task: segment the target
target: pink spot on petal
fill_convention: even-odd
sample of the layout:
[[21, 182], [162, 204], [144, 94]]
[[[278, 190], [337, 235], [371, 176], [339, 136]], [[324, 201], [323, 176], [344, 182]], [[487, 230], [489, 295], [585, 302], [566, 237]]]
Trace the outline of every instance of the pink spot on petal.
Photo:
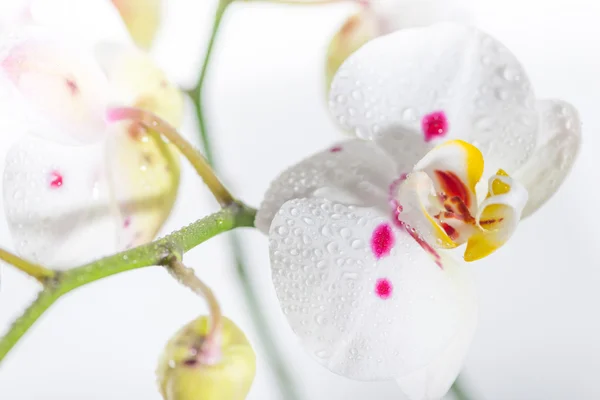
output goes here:
[[424, 134], [426, 143], [436, 138], [444, 136], [448, 131], [448, 123], [446, 115], [443, 111], [437, 111], [423, 117], [422, 122], [422, 127]]
[[334, 146], [336, 147], [332, 147], [330, 150], [331, 153], [336, 153], [341, 151], [342, 149], [342, 147], [340, 146]]
[[131, 224], [131, 217], [129, 216], [124, 219], [123, 226], [124, 228], [128, 228]]
[[60, 173], [56, 171], [52, 171], [50, 174], [50, 188], [55, 189], [62, 187], [63, 183], [63, 177]]
[[379, 259], [385, 256], [389, 255], [390, 252], [395, 243], [395, 239], [393, 231], [389, 224], [385, 223], [378, 226], [373, 232], [371, 239], [371, 248], [376, 258]]
[[65, 81], [65, 83], [67, 87], [71, 94], [71, 95], [76, 96], [79, 92], [79, 87], [75, 81], [75, 80], [70, 78], [66, 78]]
[[378, 279], [375, 285], [375, 292], [377, 296], [384, 300], [390, 298], [392, 294], [393, 290], [393, 286], [391, 282], [387, 279], [385, 278], [381, 278], [383, 279]]

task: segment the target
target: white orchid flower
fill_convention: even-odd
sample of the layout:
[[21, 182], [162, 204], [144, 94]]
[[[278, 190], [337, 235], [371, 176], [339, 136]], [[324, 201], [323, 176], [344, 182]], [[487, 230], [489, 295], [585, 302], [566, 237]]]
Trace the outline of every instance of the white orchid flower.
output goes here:
[[330, 108], [340, 124], [360, 137], [334, 145], [282, 172], [267, 192], [256, 219], [256, 226], [269, 235], [272, 278], [283, 311], [308, 352], [321, 364], [337, 374], [359, 380], [395, 379], [412, 399], [438, 399], [446, 393], [460, 370], [476, 325], [476, 302], [468, 266], [453, 261], [447, 250], [466, 243], [465, 259], [469, 261], [485, 257], [503, 245], [515, 230], [520, 219], [534, 212], [559, 188], [574, 160], [580, 143], [580, 123], [576, 110], [564, 101], [536, 100], [526, 73], [512, 53], [495, 39], [475, 29], [452, 24], [440, 24], [425, 28], [406, 29], [371, 41], [351, 56], [341, 67], [332, 83]]
[[119, 12], [125, 23], [130, 34], [137, 45], [143, 48], [150, 48], [161, 22], [162, 0], [111, 0]]
[[[58, 29], [56, 25], [42, 25], [29, 13], [24, 13], [32, 18], [5, 25], [0, 54], [0, 92], [2, 120], [5, 127], [5, 148], [11, 146], [6, 156], [3, 187], [6, 218], [18, 252], [24, 257], [53, 267], [64, 268], [152, 240], [168, 215], [174, 202], [179, 181], [179, 164], [176, 152], [155, 133], [147, 131], [135, 123], [110, 124], [106, 120], [106, 113], [111, 105], [137, 106], [154, 112], [176, 126], [182, 119], [183, 99], [179, 90], [168, 82], [164, 74], [149, 57], [128, 43], [129, 38], [125, 35], [120, 43], [94, 43]], [[119, 15], [110, 3], [104, 2], [97, 7], [108, 7], [105, 15], [111, 15], [122, 25]]]
[[363, 45], [374, 38], [388, 34], [401, 29], [425, 26], [440, 22], [458, 22], [465, 23], [471, 20], [470, 4], [472, 0], [355, 0], [359, 7], [359, 11], [348, 18], [342, 25], [331, 41], [328, 50], [326, 62], [326, 74], [328, 86], [340, 66], [349, 56]]

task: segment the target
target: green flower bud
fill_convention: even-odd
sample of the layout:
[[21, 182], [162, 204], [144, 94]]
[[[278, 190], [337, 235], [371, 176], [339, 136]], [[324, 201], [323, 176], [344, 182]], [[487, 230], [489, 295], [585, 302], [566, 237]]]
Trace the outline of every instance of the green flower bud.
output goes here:
[[211, 318], [207, 316], [202, 316], [180, 329], [167, 344], [160, 361], [157, 373], [160, 390], [164, 400], [244, 400], [248, 393], [255, 375], [256, 363], [255, 353], [243, 332], [230, 320], [224, 317], [220, 317], [220, 328], [211, 344], [206, 339], [209, 332]]

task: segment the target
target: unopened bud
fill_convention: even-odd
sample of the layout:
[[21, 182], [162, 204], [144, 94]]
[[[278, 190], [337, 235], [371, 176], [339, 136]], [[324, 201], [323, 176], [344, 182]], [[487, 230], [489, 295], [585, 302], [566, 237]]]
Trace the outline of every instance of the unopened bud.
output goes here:
[[211, 320], [209, 316], [202, 316], [180, 329], [168, 343], [161, 358], [157, 373], [160, 390], [164, 400], [244, 400], [248, 394], [254, 378], [256, 366], [255, 354], [245, 335], [232, 321], [225, 317], [220, 317], [220, 327], [210, 342], [207, 341]]

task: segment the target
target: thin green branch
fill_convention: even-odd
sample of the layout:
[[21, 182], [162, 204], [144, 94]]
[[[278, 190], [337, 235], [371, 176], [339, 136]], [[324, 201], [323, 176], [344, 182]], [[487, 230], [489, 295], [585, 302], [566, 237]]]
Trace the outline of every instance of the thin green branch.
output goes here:
[[220, 331], [222, 322], [222, 313], [217, 299], [210, 287], [204, 283], [201, 279], [196, 276], [193, 269], [187, 267], [179, 258], [175, 257], [169, 261], [167, 266], [171, 275], [175, 277], [180, 283], [198, 295], [205, 299], [209, 308], [211, 320], [209, 331], [205, 339], [203, 346], [214, 346], [217, 341], [217, 337]]
[[[259, 305], [258, 298], [247, 275], [247, 268], [244, 263], [245, 257], [238, 235], [232, 234], [229, 240], [230, 247], [234, 257], [238, 277], [243, 288], [246, 303], [250, 310], [256, 328], [272, 368], [276, 375], [280, 391], [286, 400], [296, 400], [300, 398], [288, 368], [276, 346], [270, 330]], [[215, 15], [212, 29], [199, 78], [197, 85], [188, 92], [194, 104], [199, 126], [201, 143], [206, 157], [214, 171], [218, 171], [208, 131], [204, 113], [203, 89], [219, 29], [225, 12], [232, 0], [220, 0]]]
[[468, 392], [462, 384], [460, 376], [455, 380], [455, 381], [452, 386], [450, 391], [453, 395], [455, 399], [456, 400], [472, 400], [472, 398], [468, 393]]
[[20, 318], [16, 320], [5, 335], [0, 340], [0, 363], [18, 341], [48, 308], [63, 295], [79, 287], [103, 278], [130, 270], [162, 264], [165, 258], [174, 252], [183, 253], [188, 251], [207, 240], [221, 233], [240, 227], [253, 227], [256, 210], [239, 203], [233, 203], [232, 205], [197, 221], [156, 241], [87, 264], [56, 275], [52, 285], [47, 286]]
[[179, 133], [175, 128], [161, 118], [150, 112], [134, 107], [116, 107], [108, 110], [107, 117], [109, 121], [113, 122], [130, 119], [139, 123], [148, 129], [158, 132], [171, 142], [186, 158], [194, 168], [222, 207], [226, 207], [235, 201], [234, 197], [230, 193], [216, 175], [206, 158], [201, 154], [184, 138]]
[[[203, 117], [203, 109], [202, 92], [209, 67], [220, 26], [227, 7], [231, 4], [232, 0], [219, 0], [213, 21], [213, 25], [205, 54], [198, 81], [196, 86], [191, 90], [188, 93], [194, 103], [200, 129], [201, 141], [204, 144], [209, 141], [205, 120]], [[204, 154], [210, 165], [214, 166], [214, 158], [212, 150], [210, 146], [204, 146]]]
[[39, 281], [41, 284], [45, 285], [49, 281], [55, 276], [55, 272], [42, 266], [28, 261], [21, 258], [14, 254], [3, 249], [0, 249], [0, 260], [2, 260]]
[[287, 364], [279, 351], [271, 334], [273, 330], [269, 328], [269, 325], [262, 308], [255, 294], [247, 272], [247, 268], [244, 264], [243, 253], [240, 241], [238, 235], [230, 234], [230, 245], [234, 253], [236, 269], [247, 303], [250, 312], [264, 349], [270, 362], [273, 371], [285, 396], [285, 400], [295, 400], [299, 399], [293, 378], [290, 374]]

